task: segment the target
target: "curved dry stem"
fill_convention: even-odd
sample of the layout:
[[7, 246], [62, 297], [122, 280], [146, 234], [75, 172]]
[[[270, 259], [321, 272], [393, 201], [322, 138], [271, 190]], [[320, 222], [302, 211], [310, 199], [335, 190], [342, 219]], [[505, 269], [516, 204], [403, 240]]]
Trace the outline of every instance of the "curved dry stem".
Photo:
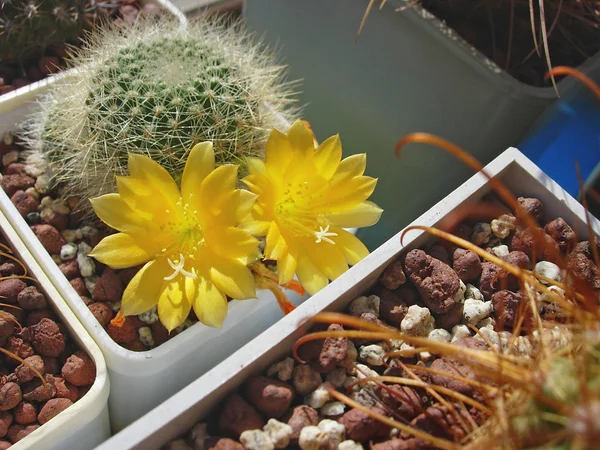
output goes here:
[[[0, 256], [3, 256], [15, 262], [22, 268], [23, 272], [23, 276], [26, 276], [28, 272], [27, 268], [24, 263], [14, 256], [12, 251], [10, 252], [0, 251]], [[0, 247], [4, 248], [8, 248], [10, 250], [6, 245], [0, 243]]]
[[579, 70], [571, 67], [565, 66], [558, 66], [551, 69], [546, 76], [546, 78], [563, 75], [566, 76], [570, 76], [576, 79], [586, 86], [599, 101], [600, 99], [600, 86], [596, 83], [589, 77]]
[[39, 371], [32, 366], [23, 359], [14, 353], [7, 350], [2, 347], [0, 347], [0, 351], [9, 357], [18, 361], [32, 370], [37, 377], [41, 380], [44, 386], [48, 383], [47, 382]]
[[478, 389], [488, 391], [492, 395], [499, 390], [498, 389], [487, 384], [476, 381], [462, 376], [424, 366], [418, 366], [413, 364], [409, 364], [405, 363], [406, 367], [417, 371], [421, 371], [445, 377], [454, 379], [463, 383], [468, 384]]

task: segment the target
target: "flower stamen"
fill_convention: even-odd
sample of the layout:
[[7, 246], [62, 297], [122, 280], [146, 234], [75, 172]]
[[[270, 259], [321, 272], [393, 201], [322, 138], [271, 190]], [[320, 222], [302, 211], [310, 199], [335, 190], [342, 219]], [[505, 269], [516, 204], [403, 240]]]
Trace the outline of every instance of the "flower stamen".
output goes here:
[[174, 273], [169, 276], [165, 277], [164, 276], [164, 280], [169, 281], [174, 279], [180, 273], [185, 276], [193, 279], [198, 278], [196, 274], [185, 270], [184, 268], [185, 260], [184, 256], [180, 253], [178, 263], [175, 263], [169, 259], [167, 261], [171, 268], [174, 269]]
[[314, 234], [317, 238], [315, 242], [318, 243], [323, 242], [321, 241], [327, 242], [331, 244], [335, 244], [335, 242], [331, 239], [329, 237], [337, 236], [338, 234], [334, 232], [329, 232], [329, 225], [328, 223], [324, 229], [322, 228], [324, 227], [319, 226], [320, 230], [319, 231], [315, 231]]

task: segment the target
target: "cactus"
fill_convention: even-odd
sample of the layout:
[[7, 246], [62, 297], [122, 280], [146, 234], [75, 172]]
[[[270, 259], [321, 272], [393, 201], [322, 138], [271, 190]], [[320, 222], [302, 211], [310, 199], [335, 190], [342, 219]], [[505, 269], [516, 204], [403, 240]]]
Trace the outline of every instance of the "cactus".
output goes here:
[[67, 193], [82, 197], [82, 201], [115, 190], [115, 175], [126, 174], [128, 152], [144, 153], [163, 166], [177, 180], [182, 173], [188, 153], [195, 143], [207, 140], [213, 141], [217, 163], [242, 163], [242, 177], [244, 156], [262, 156], [268, 132], [292, 115], [291, 85], [283, 80], [283, 67], [274, 63], [274, 56], [239, 28], [202, 18], [178, 32], [176, 25], [168, 20], [142, 20], [127, 29], [115, 27], [104, 28], [93, 36], [76, 54], [72, 62], [77, 69], [75, 74], [51, 92], [41, 103], [41, 111], [28, 123], [26, 135], [30, 148], [41, 153], [51, 164], [54, 181], [64, 185]]
[[46, 47], [60, 45], [76, 43], [84, 31], [90, 28], [96, 20], [106, 17], [110, 10], [117, 6], [114, 1], [77, 0], [0, 0], [0, 59], [5, 61], [22, 60], [31, 57], [41, 57]]

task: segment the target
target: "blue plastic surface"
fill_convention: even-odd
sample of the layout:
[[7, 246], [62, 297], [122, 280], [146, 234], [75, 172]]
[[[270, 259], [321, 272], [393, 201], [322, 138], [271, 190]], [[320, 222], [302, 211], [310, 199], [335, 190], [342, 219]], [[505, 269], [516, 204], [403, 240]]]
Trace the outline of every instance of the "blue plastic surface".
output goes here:
[[520, 146], [519, 149], [568, 192], [576, 198], [579, 194], [579, 187], [577, 178], [575, 161], [578, 161], [583, 181], [589, 181], [600, 161], [600, 102], [585, 90], [581, 88], [576, 95], [569, 99], [560, 99], [541, 116]]

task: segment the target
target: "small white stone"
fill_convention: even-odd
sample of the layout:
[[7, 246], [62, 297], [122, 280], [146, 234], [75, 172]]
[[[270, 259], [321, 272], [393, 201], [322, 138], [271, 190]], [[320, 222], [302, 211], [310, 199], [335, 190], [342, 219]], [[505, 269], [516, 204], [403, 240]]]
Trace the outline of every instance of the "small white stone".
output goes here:
[[503, 214], [497, 219], [492, 220], [490, 227], [493, 234], [497, 237], [501, 239], [505, 239], [510, 233], [510, 232], [516, 228], [516, 219], [514, 216], [507, 214]]
[[318, 425], [317, 425], [319, 429], [327, 434], [329, 443], [329, 448], [336, 449], [341, 442], [345, 440], [345, 426], [342, 424], [330, 419], [325, 419], [320, 421]]
[[245, 449], [250, 450], [274, 450], [274, 444], [266, 433], [261, 430], [247, 430], [242, 432], [240, 436], [240, 442], [244, 445]]
[[373, 366], [379, 366], [383, 365], [383, 358], [386, 353], [386, 350], [380, 346], [375, 344], [370, 345], [362, 346], [359, 351], [359, 359]]
[[48, 193], [51, 188], [51, 179], [49, 175], [45, 173], [38, 176], [35, 183], [35, 188], [40, 194], [44, 194]]
[[291, 379], [293, 370], [295, 363], [293, 358], [289, 357], [272, 365], [267, 371], [267, 376], [271, 377], [275, 375], [277, 376], [277, 378], [283, 381], [287, 381]]
[[37, 201], [38, 199], [39, 201], [39, 193], [32, 187], [25, 189], [25, 193]]
[[274, 448], [281, 449], [286, 448], [289, 444], [290, 438], [293, 433], [293, 429], [290, 425], [281, 422], [275, 419], [271, 418], [263, 428], [263, 431], [268, 435], [270, 439], [273, 444]]
[[76, 244], [72, 243], [67, 243], [61, 247], [60, 254], [60, 256], [61, 260], [66, 261], [73, 259], [77, 254], [77, 250], [78, 248]]
[[207, 423], [198, 423], [190, 430], [189, 437], [194, 447], [194, 450], [204, 450], [204, 439], [208, 436], [207, 427]]
[[302, 450], [322, 450], [328, 448], [328, 434], [316, 426], [307, 426], [302, 429], [300, 433], [298, 444]]
[[43, 208], [40, 212], [40, 217], [42, 220], [43, 221], [47, 222], [52, 219], [55, 215], [54, 211], [51, 208], [47, 207], [45, 208]]
[[497, 350], [506, 350], [509, 341], [512, 335], [508, 332], [501, 332], [499, 333], [489, 328], [482, 328], [478, 330], [481, 335], [477, 334], [474, 337], [474, 338], [489, 345], [490, 344]]
[[321, 385], [307, 396], [304, 398], [304, 403], [313, 408], [319, 409], [325, 405], [331, 399], [329, 394], [327, 390], [324, 385]]
[[46, 196], [42, 198], [40, 202], [40, 208], [51, 208], [53, 200], [50, 196]]
[[70, 213], [70, 209], [67, 204], [67, 203], [64, 199], [60, 198], [58, 198], [52, 202], [52, 210], [56, 213], [66, 215]]
[[486, 223], [481, 222], [474, 225], [471, 237], [471, 242], [479, 246], [484, 244], [488, 242], [492, 233], [490, 225]]
[[[355, 365], [355, 371], [356, 377], [360, 380], [367, 378], [369, 378], [378, 377], [379, 375], [376, 371], [365, 365], [360, 363]], [[374, 385], [374, 383], [370, 382], [368, 383], [370, 383]]]
[[97, 235], [98, 231], [97, 229], [91, 226], [87, 225], [86, 225], [82, 227], [81, 230], [83, 237], [89, 238], [94, 236]]
[[478, 288], [471, 284], [467, 284], [466, 286], [465, 295], [465, 299], [468, 299], [483, 300], [484, 298], [482, 294]]
[[[342, 387], [346, 380], [347, 376], [345, 368], [341, 367], [337, 367], [327, 374], [326, 379], [333, 387], [338, 388]], [[282, 380], [285, 381], [287, 380]]]
[[[347, 377], [344, 383], [343, 387], [347, 389], [352, 385], [358, 381], [358, 377], [354, 376], [347, 376]], [[353, 386], [353, 391], [358, 391], [360, 388], [360, 386], [356, 384], [356, 385]]]
[[361, 388], [360, 390], [354, 391], [350, 394], [350, 398], [357, 403], [363, 406], [370, 408], [376, 406], [378, 401], [377, 396], [373, 393], [371, 388]]
[[369, 297], [363, 296], [357, 298], [350, 303], [349, 308], [350, 314], [357, 317], [364, 313], [371, 313], [378, 317], [380, 312], [380, 298], [375, 295], [370, 295]]
[[44, 173], [48, 171], [49, 165], [47, 161], [38, 153], [31, 153], [26, 157], [25, 171], [28, 175], [34, 178], [37, 178]]
[[509, 254], [509, 250], [507, 245], [498, 245], [500, 246], [496, 246], [491, 249], [491, 253], [496, 256], [501, 258], [506, 256]]
[[[555, 264], [549, 261], [541, 261], [536, 264], [534, 268], [534, 272], [539, 274], [554, 281], [561, 281], [561, 271], [559, 267]], [[550, 284], [543, 280], [539, 281], [544, 284]]]
[[493, 309], [491, 301], [487, 302], [484, 302], [480, 300], [468, 299], [465, 300], [462, 318], [464, 323], [469, 324], [475, 325], [482, 320], [490, 315], [493, 311]]
[[34, 165], [28, 164], [26, 164], [24, 168], [24, 172], [31, 177], [36, 178], [43, 174], [46, 170], [45, 168]]
[[428, 336], [428, 339], [433, 341], [442, 342], [450, 342], [451, 338], [451, 334], [446, 330], [441, 328], [437, 329], [435, 329], [430, 332]]
[[95, 272], [95, 264], [93, 260], [89, 257], [82, 253], [77, 253], [77, 261], [80, 272], [82, 277], [88, 277], [92, 276]]
[[18, 161], [19, 152], [15, 150], [2, 155], [2, 163], [5, 168], [9, 165]]
[[514, 339], [513, 345], [514, 353], [520, 356], [531, 357], [533, 354], [533, 346], [531, 342], [528, 337], [524, 336], [519, 336]]
[[345, 410], [345, 404], [338, 401], [333, 401], [335, 402], [330, 402], [326, 404], [322, 407], [320, 411], [321, 415], [328, 417], [334, 416], [338, 416], [343, 414]]
[[154, 347], [155, 345], [151, 328], [147, 326], [143, 326], [138, 329], [138, 333], [140, 341], [147, 347]]
[[464, 303], [465, 297], [466, 287], [465, 283], [461, 280], [459, 280], [459, 288], [453, 298], [455, 303]]
[[408, 312], [401, 322], [401, 331], [404, 333], [415, 336], [427, 336], [435, 327], [434, 319], [431, 314], [428, 308], [417, 306], [419, 305], [412, 305], [408, 308]]
[[85, 242], [80, 242], [78, 245], [78, 253], [79, 253], [86, 256], [92, 251], [92, 247], [90, 246]]
[[75, 230], [71, 230], [67, 229], [61, 232], [62, 237], [64, 238], [67, 243], [72, 243], [76, 241], [77, 239]]
[[341, 442], [338, 447], [338, 450], [364, 450], [362, 445], [352, 440], [348, 440]]
[[100, 277], [96, 275], [93, 275], [88, 277], [84, 277], [84, 283], [90, 294], [94, 291], [95, 286], [98, 281]]
[[496, 321], [491, 317], [487, 317], [479, 322], [476, 326], [478, 328], [487, 328], [494, 329]]
[[154, 307], [147, 311], [143, 313], [138, 315], [138, 318], [143, 322], [150, 325], [154, 323], [159, 319], [157, 310], [157, 306], [154, 306]]
[[465, 325], [459, 324], [460, 325], [456, 325], [452, 328], [451, 337], [451, 341], [452, 343], [459, 339], [463, 338], [464, 337], [470, 337], [471, 335], [470, 329]]

